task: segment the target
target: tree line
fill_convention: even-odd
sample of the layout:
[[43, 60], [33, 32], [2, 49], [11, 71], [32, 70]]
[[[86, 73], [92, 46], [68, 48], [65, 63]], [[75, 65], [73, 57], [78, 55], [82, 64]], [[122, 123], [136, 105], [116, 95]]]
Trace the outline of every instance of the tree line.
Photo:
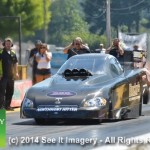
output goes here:
[[[1, 0], [0, 11], [0, 16], [21, 16], [22, 39], [23, 41], [32, 40], [38, 39], [44, 40], [44, 36], [43, 31], [45, 27], [47, 29], [48, 41], [49, 44], [54, 44], [58, 46], [64, 46], [70, 43], [75, 37], [79, 36], [83, 39], [85, 43], [88, 43], [91, 48], [94, 49], [98, 47], [100, 42], [106, 44], [106, 0], [43, 0], [38, 0], [34, 1], [30, 0]], [[138, 33], [149, 32], [150, 28], [150, 0], [111, 0], [111, 22], [112, 38], [116, 37], [119, 30], [125, 33]], [[0, 18], [0, 37], [3, 38], [7, 36], [11, 36], [16, 40], [18, 36], [18, 22], [17, 18], [9, 18]], [[44, 13], [44, 8], [46, 9], [45, 12], [47, 13]]]

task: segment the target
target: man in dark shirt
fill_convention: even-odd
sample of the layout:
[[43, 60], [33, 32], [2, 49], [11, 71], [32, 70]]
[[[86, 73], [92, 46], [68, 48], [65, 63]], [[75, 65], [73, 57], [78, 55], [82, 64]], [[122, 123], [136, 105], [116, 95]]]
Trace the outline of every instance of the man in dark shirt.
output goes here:
[[82, 39], [79, 37], [78, 36], [75, 40], [75, 44], [74, 42], [75, 47], [73, 48], [68, 50], [68, 59], [73, 56], [75, 55], [87, 53], [91, 53], [90, 52], [89, 48], [82, 44]]
[[106, 50], [106, 53], [108, 53], [112, 55], [118, 59], [119, 61], [123, 61], [123, 57], [124, 51], [123, 46], [119, 39], [117, 38], [116, 37], [113, 41], [112, 45]]
[[30, 55], [29, 58], [29, 63], [32, 59], [32, 64], [30, 64], [32, 68], [32, 84], [34, 85], [36, 82], [35, 75], [37, 67], [37, 63], [35, 59], [36, 54], [37, 54], [42, 43], [40, 40], [37, 40], [35, 43], [35, 48], [31, 49]]
[[13, 46], [12, 39], [10, 38], [6, 38], [3, 44], [4, 48], [1, 50], [0, 51], [0, 108], [5, 108], [7, 110], [12, 110], [14, 109], [10, 107], [12, 98], [14, 91], [14, 79], [19, 77], [18, 72], [18, 61], [15, 52], [10, 48]]

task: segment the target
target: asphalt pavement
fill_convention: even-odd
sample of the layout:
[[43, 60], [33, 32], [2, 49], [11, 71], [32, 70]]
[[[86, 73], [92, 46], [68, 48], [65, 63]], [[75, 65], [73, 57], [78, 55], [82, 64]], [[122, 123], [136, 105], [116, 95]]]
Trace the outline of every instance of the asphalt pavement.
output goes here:
[[[92, 122], [87, 122], [82, 120], [78, 121], [73, 120], [71, 121], [66, 121], [60, 120], [57, 122], [51, 122], [45, 125], [37, 125], [33, 119], [20, 119], [19, 112], [7, 113], [6, 122], [7, 122], [6, 127], [7, 144], [6, 148], [1, 150], [35, 150], [33, 149], [40, 150], [42, 149], [47, 150], [51, 149], [52, 150], [82, 150], [93, 149], [100, 150], [98, 149], [113, 150], [111, 149], [120, 150], [135, 150], [129, 147], [135, 146], [134, 143], [146, 141], [146, 144], [149, 144], [150, 130], [149, 126], [150, 122], [150, 104], [146, 105], [143, 105], [143, 115], [135, 119], [129, 119], [121, 121], [105, 121], [99, 124]], [[13, 143], [12, 139], [17, 139], [18, 141], [17, 143]], [[144, 143], [143, 146], [147, 146]], [[144, 114], [146, 110], [146, 115]], [[38, 139], [38, 144], [37, 142]]]

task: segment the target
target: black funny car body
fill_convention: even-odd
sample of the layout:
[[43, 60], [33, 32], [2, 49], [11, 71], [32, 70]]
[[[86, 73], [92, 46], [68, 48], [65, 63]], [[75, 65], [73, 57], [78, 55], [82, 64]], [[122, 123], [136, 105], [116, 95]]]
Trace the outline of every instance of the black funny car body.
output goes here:
[[142, 104], [144, 99], [148, 98], [148, 92], [144, 89], [142, 77], [146, 74], [144, 69], [124, 69], [121, 65], [116, 58], [108, 54], [83, 54], [74, 56], [65, 62], [55, 75], [31, 87], [26, 93], [21, 106], [21, 118], [34, 118], [37, 123], [41, 123], [45, 120], [52, 119], [94, 119], [98, 120], [109, 119], [118, 119], [135, 118], [141, 115], [142, 108]]

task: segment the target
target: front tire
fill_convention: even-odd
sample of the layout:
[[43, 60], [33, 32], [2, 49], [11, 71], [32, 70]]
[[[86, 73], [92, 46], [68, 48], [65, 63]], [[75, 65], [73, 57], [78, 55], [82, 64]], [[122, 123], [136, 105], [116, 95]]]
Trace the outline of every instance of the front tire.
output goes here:
[[36, 123], [36, 124], [41, 125], [45, 124], [46, 122], [46, 120], [44, 119], [38, 118], [34, 118], [34, 119]]
[[109, 100], [109, 108], [108, 119], [112, 119], [113, 117], [112, 104], [111, 100], [110, 102]]

